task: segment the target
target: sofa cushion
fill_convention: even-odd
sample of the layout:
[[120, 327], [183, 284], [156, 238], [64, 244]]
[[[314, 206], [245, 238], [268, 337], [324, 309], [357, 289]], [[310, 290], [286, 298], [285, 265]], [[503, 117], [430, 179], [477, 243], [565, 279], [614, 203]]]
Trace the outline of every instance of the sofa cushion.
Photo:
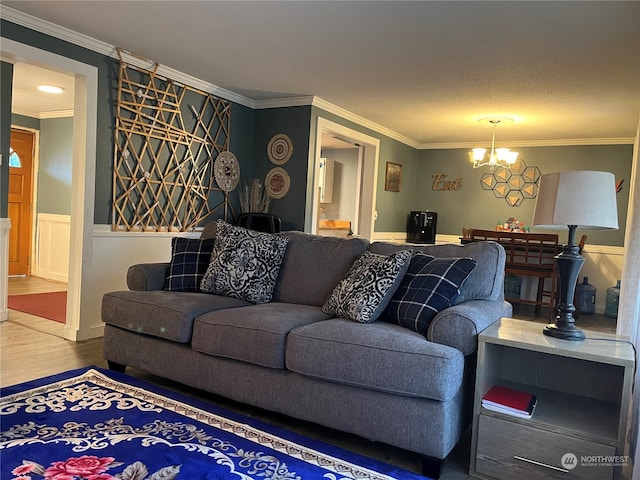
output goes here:
[[[504, 296], [504, 274], [506, 255], [504, 248], [499, 243], [487, 241], [489, 242], [473, 242], [465, 245], [451, 244], [419, 246], [413, 245], [414, 249], [419, 253], [424, 253], [438, 258], [459, 257], [467, 257], [472, 258], [477, 262], [477, 266], [460, 289], [460, 294], [451, 302], [455, 305], [471, 300], [486, 300], [490, 301], [503, 300]], [[375, 242], [370, 245], [370, 251], [377, 253], [388, 253], [395, 250], [407, 248], [407, 245], [384, 242]]]
[[293, 329], [288, 337], [286, 351], [286, 365], [288, 369], [303, 375], [328, 381], [396, 394], [445, 401], [455, 396], [462, 384], [464, 358], [462, 353], [455, 348], [427, 341], [422, 335], [394, 324], [380, 322], [364, 324], [342, 319], [331, 319]]
[[269, 302], [272, 298], [272, 294], [289, 239], [282, 236], [258, 232], [229, 224], [218, 219], [216, 238], [210, 264], [201, 282], [201, 291], [243, 299], [255, 304]]
[[409, 267], [396, 292], [391, 300], [385, 313], [388, 320], [418, 332], [424, 335], [436, 314], [450, 306], [462, 285], [476, 266], [475, 260], [468, 258], [435, 258], [429, 255], [417, 254], [411, 260]]
[[201, 314], [215, 310], [250, 305], [247, 301], [229, 297], [187, 292], [172, 292], [161, 290], [154, 291], [117, 291], [104, 294], [102, 300], [102, 321], [128, 330], [182, 343], [187, 343], [191, 341], [194, 318]]
[[290, 240], [287, 249], [273, 294], [273, 301], [321, 306], [326, 302], [333, 289], [349, 270], [355, 260], [366, 251], [369, 244], [366, 239], [358, 238], [345, 238], [325, 237], [299, 232], [287, 232], [282, 235]]
[[202, 353], [234, 359], [272, 368], [285, 369], [284, 359], [287, 336], [291, 329], [329, 318], [329, 316], [321, 311], [320, 307], [274, 302], [265, 304], [253, 305], [237, 309], [213, 312], [199, 317], [195, 320], [192, 344], [193, 349]]
[[172, 248], [172, 257], [170, 263], [169, 270], [165, 281], [164, 290], [194, 292], [200, 291], [200, 283], [209, 265], [214, 245], [214, 239], [205, 240], [180, 237], [174, 237], [171, 242]]
[[388, 255], [382, 255], [366, 252], [356, 260], [350, 270], [334, 289], [329, 298], [322, 308], [324, 312], [336, 317], [341, 317], [364, 323], [372, 322], [376, 320], [384, 310], [403, 277], [409, 265], [411, 254], [408, 250], [402, 250]]

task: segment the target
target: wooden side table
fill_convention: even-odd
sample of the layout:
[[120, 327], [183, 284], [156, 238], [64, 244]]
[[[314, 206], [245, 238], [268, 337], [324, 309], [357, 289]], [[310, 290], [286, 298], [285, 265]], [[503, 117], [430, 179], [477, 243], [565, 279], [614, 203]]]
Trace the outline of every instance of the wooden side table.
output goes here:
[[[561, 340], [543, 335], [543, 325], [533, 322], [502, 318], [479, 335], [478, 356], [470, 466], [471, 476], [486, 479], [589, 479], [598, 480], [618, 478], [625, 463], [630, 461], [624, 451], [627, 432], [627, 420], [635, 361], [633, 348], [625, 337], [586, 330], [587, 339], [581, 342]], [[536, 394], [539, 399], [532, 418], [526, 419], [481, 408], [482, 397], [492, 385], [501, 385]]]

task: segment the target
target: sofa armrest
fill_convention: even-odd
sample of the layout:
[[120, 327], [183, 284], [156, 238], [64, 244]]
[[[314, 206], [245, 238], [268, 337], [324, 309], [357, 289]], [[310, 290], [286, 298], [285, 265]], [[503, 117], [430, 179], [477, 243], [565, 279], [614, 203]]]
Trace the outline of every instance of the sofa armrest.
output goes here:
[[475, 352], [477, 345], [477, 335], [497, 320], [503, 317], [510, 317], [512, 313], [512, 307], [510, 303], [503, 301], [472, 300], [447, 308], [436, 315], [430, 325], [426, 336], [428, 340], [457, 348], [466, 356]]
[[127, 272], [127, 285], [130, 290], [148, 291], [155, 290], [162, 290], [164, 287], [166, 277], [169, 269], [170, 263], [160, 263], [140, 264], [132, 265]]

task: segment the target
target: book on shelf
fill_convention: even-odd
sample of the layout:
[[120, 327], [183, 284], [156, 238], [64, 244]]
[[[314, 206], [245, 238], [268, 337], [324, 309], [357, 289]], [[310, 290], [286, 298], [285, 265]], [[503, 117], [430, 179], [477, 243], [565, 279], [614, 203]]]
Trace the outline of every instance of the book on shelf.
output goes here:
[[537, 398], [534, 394], [497, 385], [493, 385], [483, 397], [481, 404], [484, 408], [491, 410], [524, 418], [531, 418], [537, 402]]

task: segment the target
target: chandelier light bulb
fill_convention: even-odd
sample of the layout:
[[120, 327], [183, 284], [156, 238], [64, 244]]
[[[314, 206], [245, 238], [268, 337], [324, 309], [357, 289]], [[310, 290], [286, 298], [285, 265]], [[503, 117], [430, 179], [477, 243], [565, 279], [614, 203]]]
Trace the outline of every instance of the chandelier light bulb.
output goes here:
[[479, 161], [483, 159], [487, 149], [483, 148], [475, 148], [470, 152], [471, 160], [472, 162]]
[[488, 150], [484, 148], [474, 148], [469, 154], [470, 161], [475, 169], [486, 165], [492, 169], [497, 166], [508, 168], [517, 162], [518, 152], [513, 152], [508, 148], [495, 148], [495, 132], [497, 125], [501, 123], [501, 119], [485, 119], [492, 127], [491, 151], [487, 159], [485, 159], [485, 154]]

